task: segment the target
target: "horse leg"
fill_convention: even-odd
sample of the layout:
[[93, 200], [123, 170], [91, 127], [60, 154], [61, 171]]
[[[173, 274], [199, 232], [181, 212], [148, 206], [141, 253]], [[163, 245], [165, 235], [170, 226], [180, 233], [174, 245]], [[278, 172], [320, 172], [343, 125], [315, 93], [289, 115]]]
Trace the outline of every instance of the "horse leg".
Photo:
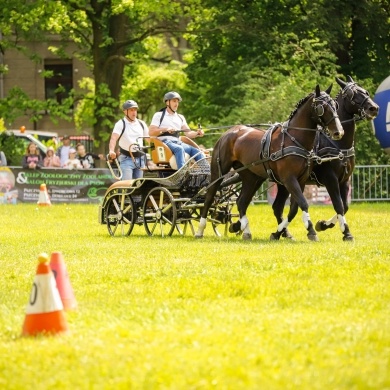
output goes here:
[[[230, 233], [234, 233], [238, 234], [241, 230], [241, 218], [239, 220], [233, 223], [233, 222], [231, 223], [229, 227], [229, 231]], [[242, 188], [236, 200], [236, 204], [237, 206], [239, 202], [242, 195]], [[239, 216], [241, 217], [241, 215]]]
[[297, 178], [292, 176], [284, 183], [288, 190], [291, 194], [292, 198], [295, 202], [291, 202], [289, 213], [286, 220], [285, 218], [278, 227], [278, 231], [282, 230], [285, 227], [292, 221], [297, 213], [298, 207], [302, 210], [302, 219], [305, 227], [308, 232], [307, 235], [308, 239], [312, 241], [319, 241], [318, 237], [311, 221], [310, 216], [308, 211], [309, 207], [308, 203], [303, 194], [304, 184], [302, 185], [299, 184]]
[[[247, 180], [246, 181], [243, 177], [241, 190], [236, 202], [240, 217], [238, 221], [230, 225], [229, 232], [233, 233], [237, 233], [242, 232], [242, 236], [243, 240], [251, 240], [252, 236], [249, 225], [249, 221], [246, 215], [247, 209], [256, 192], [261, 185], [262, 181], [256, 183], [256, 185], [253, 185], [255, 179]], [[255, 175], [256, 181], [259, 179]]]
[[[277, 184], [277, 194], [274, 201], [272, 205], [273, 212], [279, 226], [283, 220], [283, 212], [286, 201], [288, 199], [289, 193], [284, 185]], [[289, 239], [294, 240], [293, 236], [290, 233], [286, 226], [280, 231], [276, 231], [275, 233], [271, 233], [270, 240], [279, 240], [281, 236]]]
[[321, 220], [317, 222], [315, 228], [318, 232], [327, 230], [334, 227], [337, 222], [339, 223], [340, 229], [343, 235], [343, 241], [353, 241], [353, 237], [346, 222], [345, 214], [348, 209], [347, 198], [348, 193], [349, 189], [349, 184], [346, 182], [340, 184], [337, 179], [338, 178], [333, 178], [333, 180], [324, 180], [324, 184], [325, 184], [333, 205], [333, 207], [336, 213], [333, 217], [326, 221], [325, 220]]
[[216, 193], [218, 189], [223, 178], [220, 178], [222, 179], [218, 181], [213, 184], [208, 190], [206, 194], [204, 205], [201, 211], [201, 216], [197, 231], [195, 234], [195, 238], [203, 238], [205, 227], [206, 229], [207, 219], [207, 215], [210, 208], [214, 199]]
[[[354, 239], [353, 235], [350, 232], [349, 226], [348, 225], [346, 221], [345, 215], [347, 212], [349, 208], [348, 201], [348, 196], [350, 188], [350, 184], [349, 181], [346, 181], [340, 184], [340, 190], [341, 198], [343, 203], [344, 211], [344, 221], [343, 219], [344, 225], [344, 231], [342, 230], [343, 236], [343, 241], [353, 241]], [[339, 229], [343, 229], [342, 228], [341, 224]]]

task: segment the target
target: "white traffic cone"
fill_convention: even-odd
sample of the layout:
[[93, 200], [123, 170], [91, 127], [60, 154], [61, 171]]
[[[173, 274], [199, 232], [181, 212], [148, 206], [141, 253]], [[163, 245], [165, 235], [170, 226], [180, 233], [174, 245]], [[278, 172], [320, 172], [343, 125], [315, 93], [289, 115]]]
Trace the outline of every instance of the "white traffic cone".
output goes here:
[[38, 200], [37, 204], [40, 206], [51, 206], [51, 202], [47, 191], [46, 184], [42, 183], [40, 186], [40, 191]]

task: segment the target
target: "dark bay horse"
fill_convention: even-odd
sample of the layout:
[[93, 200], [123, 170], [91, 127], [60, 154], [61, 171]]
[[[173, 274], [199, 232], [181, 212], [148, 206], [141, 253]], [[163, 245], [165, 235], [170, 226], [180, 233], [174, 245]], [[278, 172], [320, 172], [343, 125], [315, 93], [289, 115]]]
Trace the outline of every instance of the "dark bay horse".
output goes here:
[[[194, 237], [201, 238], [206, 226], [208, 211], [212, 205], [214, 197], [224, 178], [233, 168], [239, 175], [242, 182], [241, 191], [237, 199], [237, 204], [240, 220], [230, 226], [230, 232], [243, 232], [243, 239], [251, 239], [252, 235], [249, 228], [249, 222], [246, 216], [247, 209], [255, 193], [262, 183], [269, 177], [284, 185], [292, 195], [303, 212], [303, 220], [310, 240], [318, 241], [318, 237], [313, 227], [308, 211], [309, 206], [302, 192], [310, 171], [313, 155], [312, 151], [318, 125], [328, 129], [334, 139], [339, 139], [343, 136], [344, 132], [338, 116], [335, 102], [329, 95], [332, 85], [325, 91], [321, 91], [317, 84], [315, 91], [299, 101], [295, 109], [285, 123], [275, 125], [266, 131], [248, 127], [241, 125], [235, 126], [223, 134], [217, 142], [214, 148], [211, 163], [211, 182], [207, 192], [198, 229]], [[279, 224], [278, 231], [285, 229], [294, 217], [289, 213], [288, 217]]]
[[[336, 77], [337, 82], [341, 88], [336, 98], [339, 107], [337, 111], [344, 129], [344, 135], [341, 140], [335, 141], [322, 132], [318, 133], [315, 143], [315, 153], [319, 156], [319, 160], [314, 162], [314, 167], [307, 184], [314, 184], [325, 186], [331, 199], [336, 214], [331, 219], [318, 221], [315, 226], [317, 231], [323, 231], [334, 226], [338, 222], [345, 241], [352, 241], [353, 237], [349, 229], [345, 216], [349, 208], [347, 199], [350, 188], [349, 180], [355, 165], [355, 153], [354, 149], [355, 133], [355, 121], [364, 119], [371, 120], [378, 116], [379, 107], [370, 97], [368, 92], [357, 84], [349, 75], [346, 82]], [[287, 188], [278, 184], [278, 192], [272, 207], [276, 218], [279, 224], [283, 219], [283, 209], [289, 194]], [[271, 239], [280, 239], [280, 232], [271, 233]], [[287, 228], [283, 233], [283, 237], [293, 238]], [[298, 210], [295, 200], [291, 199], [291, 209]]]

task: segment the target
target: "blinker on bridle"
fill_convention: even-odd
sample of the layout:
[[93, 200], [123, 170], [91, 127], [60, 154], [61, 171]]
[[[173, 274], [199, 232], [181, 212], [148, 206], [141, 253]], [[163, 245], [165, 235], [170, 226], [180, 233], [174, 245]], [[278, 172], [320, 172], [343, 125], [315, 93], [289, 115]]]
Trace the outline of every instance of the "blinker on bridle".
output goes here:
[[[338, 104], [335, 100], [334, 102], [336, 107], [336, 111], [328, 101], [324, 101], [323, 97], [319, 97], [313, 99], [312, 107], [320, 122], [320, 123], [323, 127], [327, 127], [329, 123], [337, 118], [338, 118], [337, 112], [338, 108]], [[323, 121], [322, 116], [323, 116], [325, 111], [324, 106], [325, 104], [329, 106], [334, 114], [326, 123]]]
[[359, 87], [358, 87], [356, 83], [348, 83], [342, 91], [342, 97], [344, 98], [346, 97], [352, 105], [357, 105], [357, 104], [353, 99], [355, 95], [355, 89], [359, 88], [364, 95], [366, 96], [358, 106], [358, 111], [360, 116], [364, 118], [365, 116], [364, 108], [363, 107], [366, 102], [369, 98], [369, 92]]

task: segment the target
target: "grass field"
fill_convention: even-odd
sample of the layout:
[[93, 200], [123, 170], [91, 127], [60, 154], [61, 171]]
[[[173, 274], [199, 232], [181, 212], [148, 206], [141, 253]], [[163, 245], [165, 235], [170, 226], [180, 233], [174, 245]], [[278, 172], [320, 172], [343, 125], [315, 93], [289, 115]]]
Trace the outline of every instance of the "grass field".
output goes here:
[[[390, 248], [389, 244], [390, 204], [353, 204], [347, 218], [356, 242], [344, 242], [338, 227], [319, 235], [321, 242], [308, 242], [299, 214], [290, 227], [297, 241], [268, 242], [268, 237], [276, 226], [270, 207], [266, 205], [249, 206], [249, 215], [254, 239], [249, 243], [236, 237], [217, 239], [208, 225], [203, 241], [189, 237], [147, 237], [142, 227], [136, 227], [130, 237], [109, 238], [106, 227], [97, 223], [97, 205], [54, 205], [49, 208], [21, 205], [1, 207], [0, 280], [0, 389], [390, 389]], [[62, 251], [78, 304], [78, 310], [65, 313], [71, 333], [63, 336], [30, 338], [20, 337], [39, 253]], [[334, 215], [330, 206], [311, 206], [310, 213], [313, 221]]]

